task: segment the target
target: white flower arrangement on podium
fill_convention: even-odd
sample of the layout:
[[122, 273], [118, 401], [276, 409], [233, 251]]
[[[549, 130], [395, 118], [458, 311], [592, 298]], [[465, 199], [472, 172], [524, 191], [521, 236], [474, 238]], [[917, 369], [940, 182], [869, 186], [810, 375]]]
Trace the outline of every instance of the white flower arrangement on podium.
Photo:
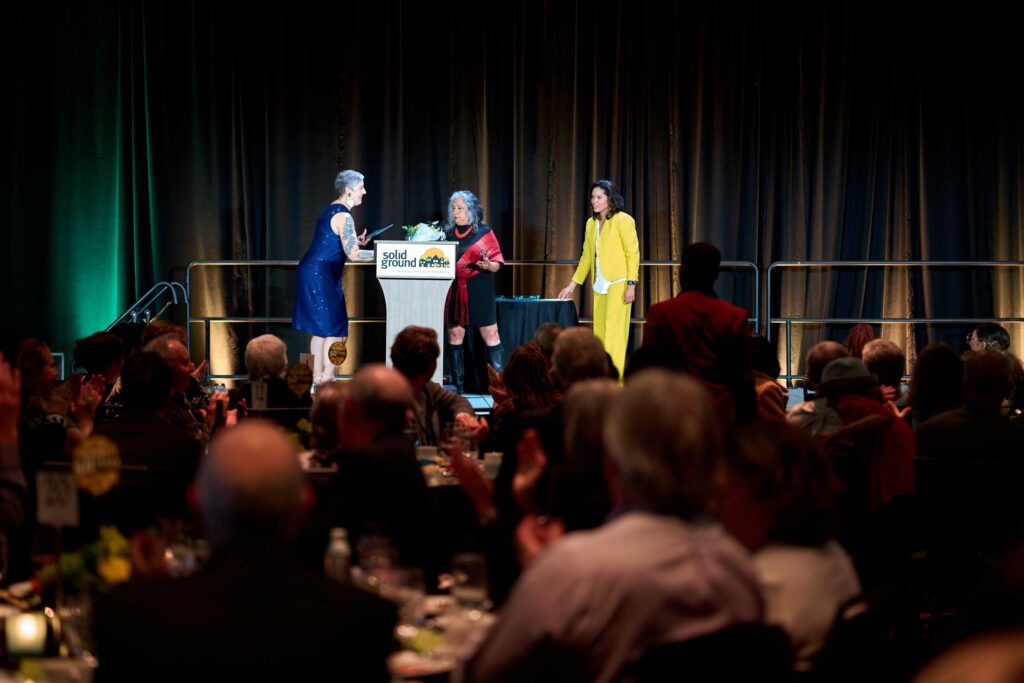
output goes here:
[[428, 222], [421, 222], [416, 224], [401, 226], [405, 233], [407, 241], [416, 241], [420, 242], [427, 241], [438, 241], [444, 239], [444, 233], [440, 226], [439, 221], [434, 221]]

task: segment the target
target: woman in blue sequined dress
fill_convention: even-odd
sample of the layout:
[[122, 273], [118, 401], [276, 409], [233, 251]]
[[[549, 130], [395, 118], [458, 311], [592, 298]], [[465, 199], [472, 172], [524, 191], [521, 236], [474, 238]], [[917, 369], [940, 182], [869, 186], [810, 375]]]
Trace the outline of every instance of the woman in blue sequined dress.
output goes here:
[[321, 212], [316, 226], [312, 244], [300, 262], [296, 272], [296, 298], [292, 324], [293, 328], [313, 335], [310, 348], [315, 360], [314, 379], [318, 384], [334, 379], [335, 367], [328, 357], [330, 346], [348, 335], [348, 320], [342, 283], [342, 275], [345, 261], [373, 261], [373, 252], [359, 249], [366, 244], [365, 231], [358, 236], [349, 210], [361, 203], [366, 192], [363, 174], [353, 170], [345, 170], [336, 175], [335, 188], [339, 196]]

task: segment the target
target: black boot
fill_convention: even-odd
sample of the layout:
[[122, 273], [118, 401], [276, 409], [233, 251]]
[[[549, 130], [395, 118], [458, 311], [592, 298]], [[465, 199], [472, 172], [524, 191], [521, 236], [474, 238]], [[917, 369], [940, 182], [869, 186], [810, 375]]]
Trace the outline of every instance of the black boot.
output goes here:
[[451, 377], [452, 383], [455, 387], [457, 393], [462, 394], [464, 387], [465, 363], [463, 344], [450, 344]]
[[503, 346], [500, 343], [494, 346], [487, 346], [488, 361], [494, 370], [496, 372], [500, 372], [503, 366], [504, 356]]

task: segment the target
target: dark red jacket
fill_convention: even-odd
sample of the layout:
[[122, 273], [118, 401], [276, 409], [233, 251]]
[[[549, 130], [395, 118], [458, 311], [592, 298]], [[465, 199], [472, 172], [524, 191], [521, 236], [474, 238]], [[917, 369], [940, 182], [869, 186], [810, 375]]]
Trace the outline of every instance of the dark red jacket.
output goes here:
[[757, 415], [751, 356], [751, 335], [747, 311], [723, 301], [713, 294], [689, 289], [670, 300], [653, 305], [647, 312], [642, 346], [650, 346], [671, 357], [681, 369], [701, 381], [709, 391], [724, 425], [751, 420]]

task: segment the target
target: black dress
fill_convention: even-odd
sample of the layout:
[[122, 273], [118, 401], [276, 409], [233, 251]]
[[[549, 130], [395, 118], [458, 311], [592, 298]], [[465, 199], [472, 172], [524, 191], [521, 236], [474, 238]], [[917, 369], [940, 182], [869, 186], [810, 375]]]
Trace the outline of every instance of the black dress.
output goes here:
[[[446, 310], [446, 321], [448, 325], [457, 324], [455, 309], [456, 303], [455, 288], [459, 286], [460, 280], [465, 280], [468, 293], [469, 326], [478, 328], [496, 324], [495, 283], [494, 273], [476, 271], [473, 277], [463, 277], [463, 268], [456, 268], [456, 279], [453, 283]], [[482, 240], [486, 245], [488, 260], [504, 263], [504, 259], [492, 230], [489, 226], [481, 225], [469, 232], [465, 237], [459, 238], [455, 231], [456, 225], [449, 238], [458, 240], [456, 256], [459, 261], [459, 266], [463, 266], [463, 256]], [[467, 265], [479, 259], [480, 249], [472, 250]]]

